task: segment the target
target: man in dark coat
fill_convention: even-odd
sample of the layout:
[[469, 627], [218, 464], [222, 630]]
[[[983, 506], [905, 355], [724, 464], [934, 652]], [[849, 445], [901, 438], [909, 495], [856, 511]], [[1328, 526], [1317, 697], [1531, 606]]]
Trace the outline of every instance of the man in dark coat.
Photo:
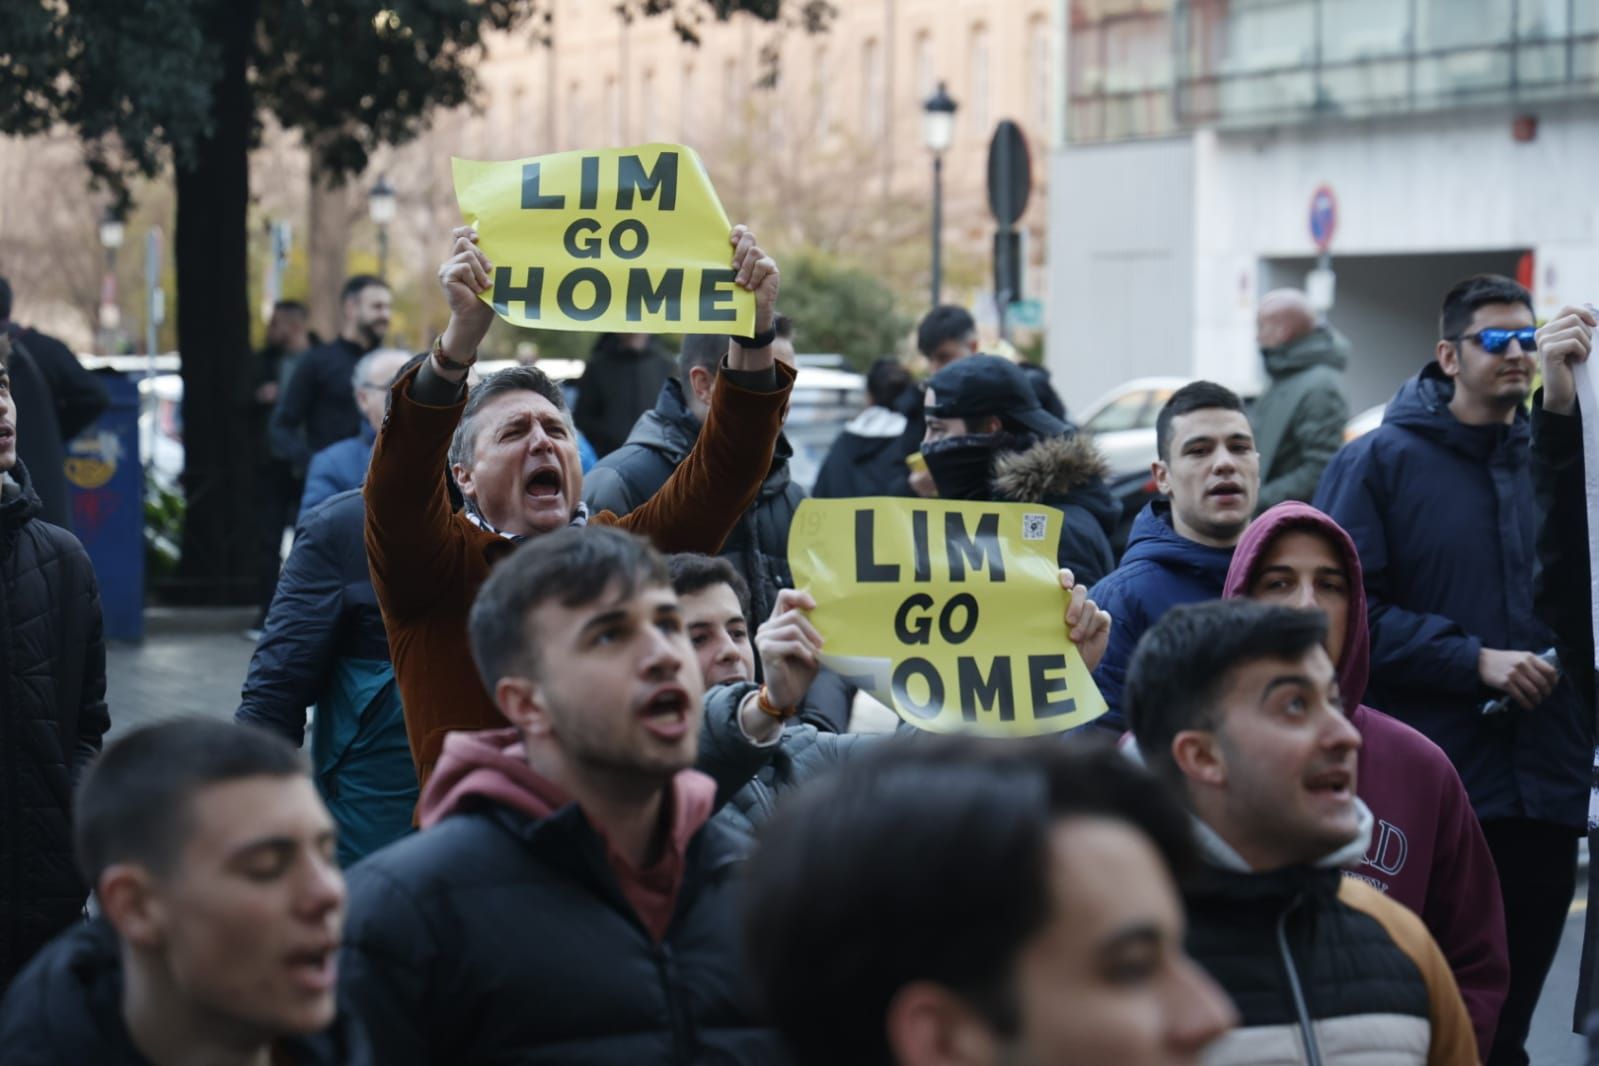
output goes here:
[[1256, 511], [1261, 512], [1288, 500], [1310, 501], [1326, 465], [1341, 446], [1349, 411], [1340, 380], [1348, 362], [1349, 344], [1342, 334], [1319, 320], [1304, 293], [1291, 288], [1266, 293], [1257, 312], [1257, 338], [1270, 382], [1250, 413], [1260, 459], [1262, 482]]
[[303, 746], [308, 707], [316, 706], [312, 742], [314, 780], [339, 829], [338, 852], [341, 865], [349, 865], [410, 832], [418, 790], [387, 635], [370, 576], [364, 540], [365, 506], [360, 492], [353, 488], [304, 513], [248, 671], [234, 720], [278, 734], [297, 747]]
[[1086, 586], [1098, 581], [1115, 565], [1108, 538], [1121, 509], [1103, 484], [1104, 461], [1090, 441], [1072, 434], [1069, 425], [1040, 407], [1023, 371], [1009, 360], [993, 355], [974, 355], [959, 360], [933, 376], [926, 389], [925, 434], [921, 449], [940, 498], [956, 500], [993, 500], [1043, 504], [1061, 512], [1062, 522], [1057, 548], [1058, 562]]
[[[342, 992], [370, 1029], [378, 1059], [387, 1066], [506, 1063], [771, 1063], [781, 1061], [774, 1036], [759, 1022], [743, 967], [732, 902], [738, 842], [712, 820], [716, 784], [695, 769], [704, 686], [663, 559], [643, 539], [612, 527], [553, 531], [525, 542], [491, 571], [471, 610], [470, 639], [479, 674], [511, 728], [451, 734], [422, 796], [421, 831], [367, 858], [350, 871], [351, 904], [341, 961]], [[738, 709], [740, 727], [756, 743], [776, 744], [782, 725], [749, 694]]]
[[886, 357], [876, 361], [869, 371], [866, 382], [870, 405], [844, 427], [823, 461], [811, 494], [819, 498], [843, 498], [873, 496], [906, 496], [910, 494], [905, 454], [901, 441], [908, 424], [907, 416], [893, 408], [911, 386], [910, 372], [897, 359]]
[[578, 395], [573, 411], [573, 421], [601, 458], [622, 446], [638, 417], [648, 411], [664, 384], [675, 373], [672, 361], [648, 334], [604, 334], [594, 347], [578, 384]]
[[[694, 448], [718, 382], [720, 361], [728, 346], [727, 336], [689, 335], [684, 338], [678, 366], [679, 378], [668, 378], [661, 387], [654, 409], [640, 416], [625, 444], [600, 460], [584, 477], [584, 501], [593, 513], [608, 511], [625, 516], [646, 502], [662, 487]], [[736, 565], [751, 590], [754, 618], [768, 618], [780, 589], [793, 587], [787, 556], [789, 525], [806, 492], [790, 478], [788, 462], [793, 453], [790, 443], [780, 433], [768, 472], [753, 502], [723, 544], [719, 554]]]
[[[299, 360], [271, 419], [271, 438], [277, 453], [288, 458], [297, 467], [304, 470], [313, 454], [360, 431], [361, 416], [355, 402], [353, 376], [359, 358], [382, 345], [391, 318], [392, 296], [384, 281], [369, 275], [358, 275], [347, 280], [341, 292], [342, 328], [339, 338], [309, 350]], [[303, 427], [304, 436], [295, 432]]]
[[9, 346], [13, 398], [27, 414], [29, 430], [19, 444], [18, 453], [34, 480], [33, 487], [41, 502], [41, 519], [68, 530], [73, 529], [71, 499], [64, 467], [67, 443], [88, 427], [103, 413], [109, 402], [106, 388], [82, 364], [72, 351], [55, 338], [11, 321], [12, 289], [5, 278], [0, 278], [0, 346]]
[[1201, 381], [1185, 386], [1170, 397], [1157, 418], [1157, 459], [1152, 465], [1153, 478], [1166, 499], [1153, 501], [1136, 516], [1125, 552], [1117, 569], [1090, 590], [1091, 597], [1115, 618], [1109, 648], [1094, 677], [1111, 710], [1093, 725], [1119, 731], [1126, 727], [1120, 709], [1125, 673], [1139, 639], [1167, 610], [1180, 604], [1221, 597], [1235, 547], [1250, 521], [1259, 484], [1259, 462], [1249, 421], [1237, 396], [1217, 383]]
[[88, 892], [72, 860], [70, 795], [81, 772], [99, 750], [109, 722], [105, 700], [105, 652], [97, 582], [88, 556], [73, 534], [39, 519], [40, 504], [17, 452], [18, 430], [25, 432], [28, 412], [18, 410], [10, 395], [8, 370], [0, 363], [0, 991], [49, 939], [79, 918]]
[[94, 886], [103, 916], [62, 934], [34, 959], [0, 1007], [0, 1060], [10, 1066], [141, 1066], [189, 1063], [291, 1066], [370, 1066], [373, 1062], [356, 1019], [339, 1011], [334, 992], [346, 890], [332, 855], [334, 827], [306, 776], [303, 761], [283, 741], [256, 730], [206, 719], [178, 718], [140, 729], [116, 741], [87, 774], [78, 798], [75, 852]]
[[[1560, 940], [1575, 884], [1577, 841], [1586, 824], [1594, 735], [1592, 715], [1569, 680], [1537, 656], [1554, 644], [1554, 635], [1534, 611], [1536, 511], [1529, 465], [1530, 425], [1525, 407], [1534, 374], [1534, 313], [1528, 291], [1506, 277], [1476, 276], [1457, 284], [1444, 298], [1435, 357], [1390, 402], [1382, 426], [1344, 449], [1325, 472], [1315, 504], [1351, 533], [1363, 562], [1372, 640], [1371, 703], [1416, 728], [1444, 749], [1459, 770], [1494, 856], [1504, 902], [1512, 980], [1489, 1063], [1526, 1064], [1524, 1045], [1537, 1001]], [[1509, 695], [1515, 706], [1502, 714], [1484, 715], [1484, 703]]]

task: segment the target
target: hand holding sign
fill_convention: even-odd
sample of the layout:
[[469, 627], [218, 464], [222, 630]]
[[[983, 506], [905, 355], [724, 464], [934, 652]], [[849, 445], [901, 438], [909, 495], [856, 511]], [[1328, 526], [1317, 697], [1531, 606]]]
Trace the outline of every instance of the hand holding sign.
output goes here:
[[789, 708], [797, 706], [804, 698], [820, 669], [822, 638], [804, 613], [817, 605], [807, 592], [784, 588], [779, 592], [771, 617], [757, 632], [755, 640], [770, 700], [778, 707]]
[[455, 362], [470, 365], [476, 361], [478, 347], [493, 321], [493, 310], [477, 297], [489, 288], [492, 265], [477, 245], [478, 235], [474, 227], [462, 226], [452, 230], [451, 255], [439, 269], [438, 278], [451, 312], [441, 343], [446, 356]]
[[1112, 617], [1088, 598], [1088, 589], [1077, 585], [1071, 569], [1061, 569], [1058, 574], [1061, 587], [1070, 594], [1065, 617], [1068, 639], [1076, 645], [1086, 667], [1090, 672], [1096, 669], [1103, 657], [1108, 646]]

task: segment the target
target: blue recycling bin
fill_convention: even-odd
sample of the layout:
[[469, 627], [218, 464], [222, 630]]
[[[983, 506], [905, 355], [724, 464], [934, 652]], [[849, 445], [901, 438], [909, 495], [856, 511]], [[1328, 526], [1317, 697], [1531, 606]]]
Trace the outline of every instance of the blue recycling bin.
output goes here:
[[65, 473], [70, 486], [74, 531], [89, 553], [98, 581], [107, 640], [137, 641], [143, 639], [144, 577], [144, 476], [139, 454], [139, 425], [140, 402], [137, 380], [119, 373], [99, 374], [108, 391], [111, 403], [98, 420], [68, 444]]

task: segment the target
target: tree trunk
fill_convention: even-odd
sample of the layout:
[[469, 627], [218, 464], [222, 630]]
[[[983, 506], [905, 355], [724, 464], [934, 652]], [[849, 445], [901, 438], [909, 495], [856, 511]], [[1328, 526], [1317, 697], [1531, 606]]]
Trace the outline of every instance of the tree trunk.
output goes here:
[[250, 352], [247, 264], [248, 152], [255, 107], [247, 76], [259, 0], [211, 0], [208, 33], [221, 47], [224, 69], [214, 91], [211, 134], [175, 166], [177, 197], [175, 248], [179, 304], [177, 325], [184, 391], [182, 409], [185, 458], [183, 481], [187, 503], [178, 590], [184, 602], [217, 605], [252, 603], [258, 594], [254, 473], [260, 441], [252, 434]]

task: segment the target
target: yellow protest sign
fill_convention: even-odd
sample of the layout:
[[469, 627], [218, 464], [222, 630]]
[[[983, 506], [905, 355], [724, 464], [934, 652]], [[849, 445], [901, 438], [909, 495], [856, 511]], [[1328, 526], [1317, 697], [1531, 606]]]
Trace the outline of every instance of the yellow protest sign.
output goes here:
[[1059, 732], [1090, 722], [1105, 712], [1106, 705], [1063, 625], [1068, 596], [1059, 586], [1056, 553], [1062, 518], [1053, 507], [1022, 504], [873, 498], [803, 501], [790, 529], [789, 558], [796, 586], [810, 592], [818, 606], [809, 616], [826, 642], [825, 663], [895, 710], [910, 724], [936, 733], [969, 732], [1006, 736], [1032, 736]]
[[630, 148], [562, 153], [505, 162], [452, 161], [455, 190], [463, 218], [478, 229], [479, 245], [494, 266], [492, 288], [481, 296], [503, 318], [517, 326], [556, 330], [753, 335], [754, 295], [734, 284], [729, 222], [697, 154], [680, 144], [650, 144]]

